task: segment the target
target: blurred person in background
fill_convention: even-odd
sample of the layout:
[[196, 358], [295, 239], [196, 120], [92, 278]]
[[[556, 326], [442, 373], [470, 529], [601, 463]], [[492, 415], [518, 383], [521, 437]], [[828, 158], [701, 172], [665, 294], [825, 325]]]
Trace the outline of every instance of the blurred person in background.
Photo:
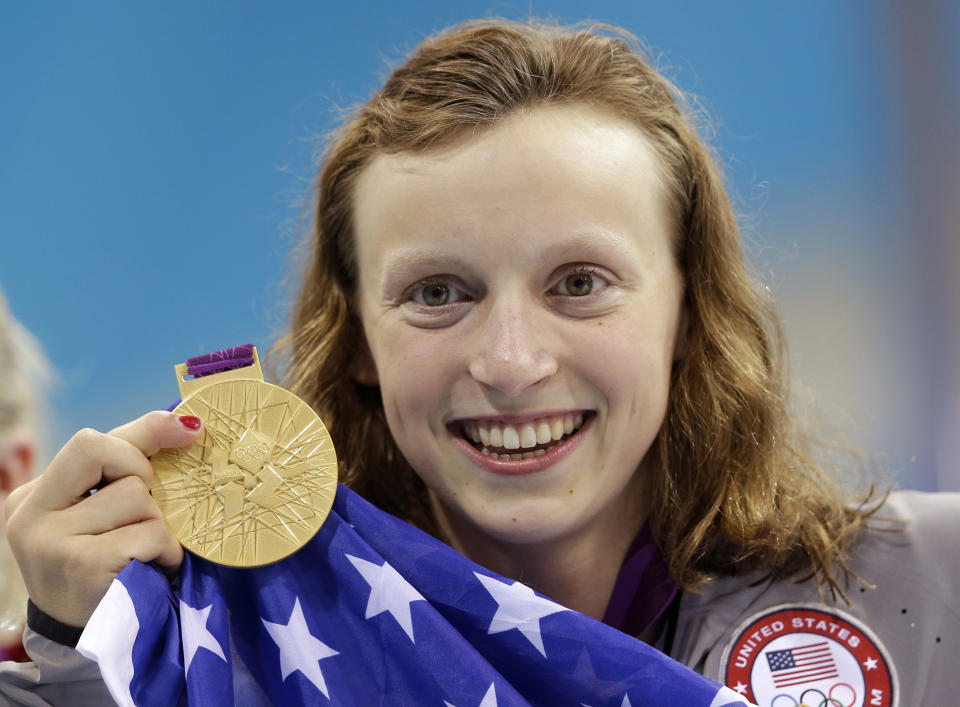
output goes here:
[[11, 314], [0, 288], [0, 660], [28, 661], [21, 642], [27, 609], [27, 592], [6, 538], [3, 502], [12, 490], [29, 479], [38, 465], [40, 442], [38, 435], [39, 410], [44, 406], [41, 392], [49, 377], [49, 365], [37, 341]]

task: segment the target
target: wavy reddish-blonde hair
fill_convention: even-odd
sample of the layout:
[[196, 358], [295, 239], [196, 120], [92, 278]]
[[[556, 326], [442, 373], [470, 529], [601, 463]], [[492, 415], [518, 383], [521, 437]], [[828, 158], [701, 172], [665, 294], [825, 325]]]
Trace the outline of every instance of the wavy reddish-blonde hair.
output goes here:
[[543, 104], [583, 102], [626, 119], [644, 133], [662, 161], [677, 230], [676, 255], [685, 282], [688, 323], [682, 358], [674, 368], [668, 412], [649, 454], [649, 523], [676, 580], [691, 589], [715, 574], [762, 568], [781, 574], [804, 568], [836, 590], [844, 551], [869, 510], [846, 503], [834, 484], [798, 447], [787, 409], [781, 327], [766, 293], [748, 273], [735, 216], [716, 165], [690, 121], [687, 103], [681, 93], [652, 67], [631, 35], [609, 25], [567, 28], [545, 23], [490, 20], [456, 26], [422, 42], [367, 103], [359, 107], [328, 143], [316, 184], [314, 222], [289, 334], [277, 346], [287, 365], [286, 384], [314, 407], [329, 426], [341, 463], [342, 480], [378, 506], [432, 532], [437, 532], [423, 484], [398, 449], [388, 429], [378, 389], [357, 384], [350, 374], [357, 357], [365, 356], [361, 325], [354, 303], [357, 277], [352, 228], [352, 196], [357, 176], [377, 153], [417, 152], [463, 140], [465, 132], [486, 129], [514, 111]]

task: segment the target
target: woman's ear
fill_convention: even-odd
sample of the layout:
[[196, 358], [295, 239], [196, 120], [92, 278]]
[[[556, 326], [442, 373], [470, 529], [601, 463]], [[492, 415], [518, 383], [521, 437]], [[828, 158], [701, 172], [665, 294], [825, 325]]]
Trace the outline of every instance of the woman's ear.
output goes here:
[[25, 428], [15, 428], [12, 432], [8, 434], [0, 450], [0, 502], [14, 489], [29, 480], [31, 476], [35, 455], [33, 440]]
[[359, 344], [349, 368], [349, 373], [352, 379], [360, 385], [367, 386], [375, 386], [379, 384], [379, 379], [374, 359], [365, 335], [361, 331]]

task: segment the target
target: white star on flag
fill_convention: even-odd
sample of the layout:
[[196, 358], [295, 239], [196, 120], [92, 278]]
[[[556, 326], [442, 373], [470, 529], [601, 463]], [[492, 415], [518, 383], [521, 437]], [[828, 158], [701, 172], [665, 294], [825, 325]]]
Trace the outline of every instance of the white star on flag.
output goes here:
[[193, 659], [199, 648], [205, 648], [227, 662], [222, 647], [206, 626], [209, 615], [212, 609], [212, 604], [202, 609], [193, 608], [181, 600], [180, 605], [180, 614], [182, 639], [184, 659], [184, 673], [188, 672]]
[[533, 590], [519, 582], [508, 584], [474, 572], [476, 576], [499, 605], [488, 630], [489, 635], [517, 628], [546, 659], [546, 654], [541, 635], [540, 619], [551, 614], [570, 610], [554, 602], [536, 595]]
[[[726, 707], [731, 704], [739, 704], [756, 706], [746, 701], [743, 697], [733, 690], [725, 686], [721, 686], [717, 693], [708, 707]], [[743, 689], [746, 690], [746, 685]]]
[[364, 618], [369, 619], [383, 612], [389, 612], [397, 621], [411, 641], [415, 643], [412, 624], [411, 605], [412, 601], [425, 601], [424, 597], [412, 586], [388, 563], [380, 565], [349, 555], [345, 555], [354, 567], [363, 577], [371, 589]]
[[281, 676], [284, 681], [292, 672], [299, 671], [329, 699], [326, 684], [318, 661], [340, 654], [310, 634], [298, 597], [296, 598], [294, 607], [287, 624], [272, 623], [261, 617], [261, 621], [280, 650]]
[[495, 686], [492, 682], [480, 704], [479, 707], [497, 707], [497, 702]]

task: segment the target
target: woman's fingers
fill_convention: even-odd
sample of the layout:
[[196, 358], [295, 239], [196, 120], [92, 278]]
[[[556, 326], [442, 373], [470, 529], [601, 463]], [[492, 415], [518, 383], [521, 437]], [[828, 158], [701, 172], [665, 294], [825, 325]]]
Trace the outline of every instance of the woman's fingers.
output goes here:
[[71, 535], [99, 535], [124, 526], [152, 519], [162, 519], [162, 515], [157, 505], [149, 493], [149, 489], [139, 476], [129, 475], [114, 481], [63, 512], [61, 520], [65, 532]]
[[124, 425], [111, 430], [108, 434], [123, 440], [134, 446], [146, 457], [150, 457], [161, 449], [182, 447], [194, 441], [199, 437], [200, 421], [196, 418], [186, 418], [166, 411], [154, 411]]
[[147, 457], [162, 448], [182, 447], [196, 440], [200, 434], [199, 426], [168, 412], [153, 412], [103, 435], [90, 429], [79, 432], [61, 450], [43, 475], [12, 493], [7, 502], [7, 534], [33, 602], [52, 617], [70, 625], [83, 626], [117, 573], [132, 557], [145, 562], [155, 561], [174, 570], [182, 561], [182, 548], [164, 522], [149, 490], [153, 470]]
[[[121, 527], [107, 533], [96, 536], [94, 543], [99, 551], [112, 558], [114, 570], [110, 576], [110, 581], [134, 558], [145, 563], [154, 562], [168, 569], [178, 569], [183, 560], [183, 548], [161, 518], [154, 518]], [[91, 614], [95, 604], [89, 608]]]
[[182, 447], [196, 440], [200, 429], [191, 429], [182, 422], [180, 417], [170, 412], [154, 411], [106, 434], [89, 429], [81, 430], [74, 435], [55, 457], [45, 473], [10, 497], [7, 508], [8, 514], [14, 513], [21, 503], [28, 502], [43, 511], [65, 509], [81, 501], [91, 489], [129, 475], [139, 476], [148, 486], [152, 478], [152, 468], [147, 458], [160, 449]]
[[149, 562], [155, 561], [164, 566], [173, 569], [179, 567], [183, 557], [182, 548], [161, 519], [152, 518], [94, 536], [74, 536], [65, 538], [55, 547], [33, 547], [34, 563], [33, 588], [29, 587], [31, 598], [40, 609], [63, 624], [80, 627], [84, 626], [117, 574], [133, 559]]
[[152, 468], [147, 458], [134, 446], [119, 438], [86, 429], [75, 434], [55, 457], [46, 471], [34, 483], [36, 488], [32, 490], [26, 502], [36, 506], [41, 511], [61, 510], [71, 507], [85, 498], [90, 490], [117, 478], [133, 475], [149, 484], [152, 477]]

